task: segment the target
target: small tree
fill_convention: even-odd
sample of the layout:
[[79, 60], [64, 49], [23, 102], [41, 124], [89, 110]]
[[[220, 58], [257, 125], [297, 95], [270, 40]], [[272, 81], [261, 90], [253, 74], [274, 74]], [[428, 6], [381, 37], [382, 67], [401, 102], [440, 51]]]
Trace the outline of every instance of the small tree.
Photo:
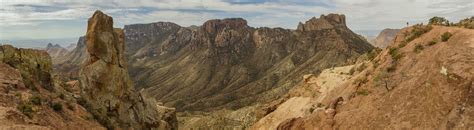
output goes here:
[[448, 22], [444, 17], [440, 17], [436, 16], [430, 19], [429, 20], [429, 25], [447, 25], [447, 21]]
[[457, 23], [454, 25], [461, 27], [467, 28], [470, 29], [474, 29], [474, 16], [472, 16], [472, 17], [461, 20]]
[[63, 107], [62, 104], [58, 103], [54, 103], [50, 106], [54, 109], [52, 110], [58, 111], [62, 111]]

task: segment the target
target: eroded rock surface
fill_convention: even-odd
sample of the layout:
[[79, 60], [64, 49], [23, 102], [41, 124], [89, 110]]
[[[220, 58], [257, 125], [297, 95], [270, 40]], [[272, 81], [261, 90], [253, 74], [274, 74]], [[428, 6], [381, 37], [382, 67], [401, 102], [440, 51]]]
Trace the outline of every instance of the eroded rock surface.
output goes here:
[[151, 128], [170, 129], [176, 129], [177, 125], [174, 109], [163, 107], [157, 107], [158, 103], [154, 100], [149, 98], [135, 90], [129, 77], [124, 55], [125, 44], [123, 31], [120, 29], [114, 29], [112, 17], [106, 15], [99, 11], [96, 11], [93, 16], [89, 19], [86, 37], [87, 41], [87, 46], [86, 48], [88, 56], [81, 69], [80, 76], [80, 81], [83, 91], [82, 96], [87, 102], [87, 108], [102, 124], [109, 128], [136, 129], [147, 129]]
[[[454, 27], [432, 26], [425, 26], [418, 25], [402, 29], [391, 44], [362, 68], [360, 73], [355, 74], [348, 80], [341, 83], [335, 88], [328, 92], [320, 104], [327, 106], [323, 109], [315, 109], [312, 113], [301, 118], [294, 118], [279, 124], [280, 128], [297, 130], [318, 128], [325, 129], [430, 129], [468, 129], [473, 128], [474, 106], [473, 98], [474, 78], [474, 52], [471, 46], [474, 42], [474, 30]], [[448, 39], [441, 42], [441, 35], [448, 32], [454, 35]], [[421, 35], [414, 30], [422, 28], [430, 29]], [[414, 33], [418, 33], [418, 38], [408, 38]], [[438, 41], [434, 43], [429, 41]]]

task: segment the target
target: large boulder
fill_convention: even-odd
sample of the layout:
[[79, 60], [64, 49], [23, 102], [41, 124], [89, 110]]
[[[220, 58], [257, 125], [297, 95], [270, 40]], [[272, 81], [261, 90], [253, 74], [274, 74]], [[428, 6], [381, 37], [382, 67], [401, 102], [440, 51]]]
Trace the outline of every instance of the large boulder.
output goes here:
[[148, 129], [152, 128], [169, 129], [177, 129], [177, 124], [174, 109], [162, 107], [157, 107], [158, 102], [147, 98], [142, 94], [135, 90], [129, 77], [124, 56], [125, 43], [123, 29], [113, 29], [113, 19], [100, 11], [96, 11], [93, 16], [89, 19], [86, 37], [87, 51], [86, 61], [84, 62], [79, 74], [82, 91], [82, 96], [86, 101], [87, 109], [105, 126], [109, 128], [136, 129]]

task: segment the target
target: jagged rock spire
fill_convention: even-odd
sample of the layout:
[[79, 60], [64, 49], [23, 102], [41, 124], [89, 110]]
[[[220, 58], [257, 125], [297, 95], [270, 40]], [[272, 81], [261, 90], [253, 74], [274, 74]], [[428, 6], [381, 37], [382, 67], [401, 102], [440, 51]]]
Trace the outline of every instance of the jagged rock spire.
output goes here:
[[113, 19], [100, 11], [96, 11], [93, 16], [89, 19], [86, 37], [87, 50], [88, 54], [87, 59], [83, 64], [80, 74], [80, 81], [82, 89], [82, 97], [87, 101], [87, 108], [101, 123], [110, 129], [148, 129], [152, 128], [167, 129], [173, 129], [177, 128], [176, 118], [173, 109], [162, 107], [157, 108], [157, 103], [152, 99], [147, 98], [135, 90], [129, 77], [124, 56], [124, 34], [122, 29], [113, 29]]

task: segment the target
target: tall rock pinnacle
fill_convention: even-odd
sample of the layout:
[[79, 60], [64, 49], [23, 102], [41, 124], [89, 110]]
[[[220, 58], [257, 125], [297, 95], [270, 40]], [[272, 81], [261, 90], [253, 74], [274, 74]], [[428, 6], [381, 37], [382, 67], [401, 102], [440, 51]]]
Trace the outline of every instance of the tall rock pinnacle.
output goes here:
[[174, 109], [157, 106], [156, 101], [146, 98], [140, 93], [135, 90], [130, 79], [126, 65], [124, 54], [125, 43], [123, 29], [113, 29], [113, 19], [100, 11], [96, 11], [93, 16], [89, 19], [86, 37], [87, 45], [87, 59], [82, 65], [80, 73], [80, 80], [82, 91], [82, 96], [87, 103], [86, 107], [102, 124], [109, 128], [134, 129], [177, 129], [177, 123]]

